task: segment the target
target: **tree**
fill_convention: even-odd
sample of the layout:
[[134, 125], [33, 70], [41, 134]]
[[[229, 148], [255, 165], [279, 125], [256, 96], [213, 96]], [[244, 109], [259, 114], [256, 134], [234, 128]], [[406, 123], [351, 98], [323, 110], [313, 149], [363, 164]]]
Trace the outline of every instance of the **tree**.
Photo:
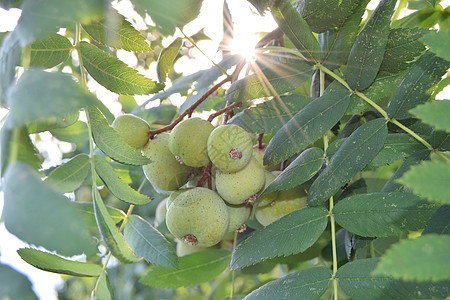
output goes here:
[[[31, 245], [17, 251], [24, 261], [42, 270], [69, 275], [60, 298], [141, 299], [231, 298], [238, 299], [420, 299], [448, 297], [450, 275], [449, 206], [449, 100], [437, 101], [435, 96], [447, 86], [450, 61], [448, 25], [449, 8], [445, 9], [435, 1], [382, 0], [365, 18], [367, 0], [328, 1], [249, 0], [260, 14], [271, 14], [279, 27], [261, 38], [253, 61], [222, 50], [223, 61], [187, 76], [173, 72], [173, 64], [206, 37], [203, 32], [175, 39], [165, 48], [161, 42], [198, 16], [203, 1], [189, 0], [158, 1], [131, 0], [137, 13], [150, 16], [156, 25], [141, 33], [106, 1], [0, 1], [4, 8], [21, 6], [22, 14], [15, 30], [1, 36], [0, 59], [0, 104], [9, 111], [1, 126], [1, 168], [4, 203], [2, 221], [10, 232]], [[172, 201], [168, 209], [177, 221], [197, 213], [183, 208], [179, 199], [199, 204], [198, 196], [221, 204], [214, 212], [228, 224], [220, 229], [221, 243], [202, 249], [201, 233], [180, 235], [165, 218], [165, 201]], [[237, 131], [220, 135], [231, 159], [247, 159], [247, 150], [255, 156], [231, 171], [217, 163], [210, 150], [216, 128], [202, 127], [202, 142], [195, 126], [178, 132], [178, 139], [187, 140], [190, 152], [205, 148], [195, 155], [207, 158], [200, 166], [191, 166], [180, 145], [171, 146], [174, 130], [198, 112], [209, 112], [208, 121]], [[49, 132], [57, 140], [72, 143], [72, 149], [57, 167], [42, 168], [42, 155], [35, 145], [41, 132]], [[125, 118], [114, 115], [87, 87], [87, 81], [95, 81], [118, 96]], [[116, 58], [117, 48], [133, 52], [145, 68], [157, 61], [158, 82], [151, 80]], [[31, 289], [1, 281], [0, 293], [12, 299], [35, 298]], [[232, 206], [221, 200], [234, 201], [242, 189], [245, 196], [239, 201], [244, 221], [235, 221], [238, 229], [224, 235], [230, 223]], [[26, 285], [26, 280], [14, 270], [2, 265], [1, 278], [17, 278]], [[253, 169], [240, 177], [237, 185], [229, 185], [228, 178], [251, 164]], [[263, 167], [266, 175], [255, 192], [245, 195]], [[178, 92], [186, 99], [180, 108], [171, 104], [169, 99]], [[148, 95], [149, 99], [139, 105], [132, 95]], [[398, 18], [404, 7], [414, 10], [413, 14]], [[224, 23], [230, 23], [228, 8], [224, 1]], [[69, 257], [84, 254], [86, 261], [75, 261]], [[294, 208], [281, 208], [288, 200], [295, 202]], [[159, 101], [157, 107], [145, 108], [150, 101]], [[119, 263], [106, 267], [113, 256]], [[204, 215], [200, 214], [192, 223], [199, 224]], [[226, 28], [224, 36], [230, 36], [230, 28]], [[200, 225], [199, 232], [211, 226]]]

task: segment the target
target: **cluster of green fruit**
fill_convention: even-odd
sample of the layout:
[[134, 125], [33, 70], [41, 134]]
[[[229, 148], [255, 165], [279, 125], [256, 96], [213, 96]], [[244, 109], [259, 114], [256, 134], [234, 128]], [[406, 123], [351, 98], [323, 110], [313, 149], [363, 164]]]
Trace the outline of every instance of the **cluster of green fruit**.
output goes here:
[[[245, 223], [249, 220], [253, 203], [262, 192], [275, 178], [278, 171], [271, 171], [273, 167], [263, 166], [264, 147], [253, 146], [250, 134], [237, 125], [224, 125], [215, 127], [208, 121], [198, 118], [185, 119], [174, 127], [170, 134], [165, 132], [149, 138], [150, 127], [146, 121], [133, 115], [120, 115], [112, 125], [128, 144], [136, 148], [142, 147], [142, 153], [152, 161], [143, 167], [144, 174], [153, 186], [159, 191], [171, 191], [170, 196], [158, 207], [159, 215], [156, 220], [160, 222], [165, 218], [168, 229], [177, 239], [197, 248], [214, 246], [222, 241], [228, 234], [245, 229]], [[266, 226], [293, 211], [306, 206], [306, 195], [302, 187], [268, 194], [259, 199], [255, 214], [256, 218], [262, 225]], [[204, 175], [205, 168], [211, 161], [212, 165], [205, 170], [211, 178], [209, 183], [199, 181]]]

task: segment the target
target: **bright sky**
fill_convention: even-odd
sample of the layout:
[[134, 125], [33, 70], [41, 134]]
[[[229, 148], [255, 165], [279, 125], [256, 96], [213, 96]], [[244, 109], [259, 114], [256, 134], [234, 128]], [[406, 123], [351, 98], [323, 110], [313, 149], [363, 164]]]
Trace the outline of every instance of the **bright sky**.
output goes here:
[[[17, 248], [28, 246], [12, 235], [8, 233], [2, 223], [0, 227], [0, 259], [1, 263], [9, 265], [28, 276], [33, 283], [33, 288], [40, 299], [52, 300], [57, 298], [55, 287], [63, 283], [60, 276], [52, 273], [41, 271], [22, 261], [16, 252]], [[235, 24], [235, 42], [232, 50], [243, 51], [252, 47], [259, 38], [252, 33], [259, 32], [269, 32], [277, 26], [269, 14], [264, 18], [251, 12], [250, 4], [245, 0], [233, 0], [228, 2]], [[198, 46], [212, 59], [217, 62], [221, 59], [216, 55], [216, 49], [222, 38], [222, 9], [217, 5], [222, 1], [212, 0], [204, 0], [202, 10], [199, 18], [185, 26], [184, 30], [187, 35], [193, 34], [205, 26], [207, 35], [213, 40], [199, 42]], [[194, 49], [195, 60], [180, 59], [175, 66], [176, 72], [182, 72], [187, 75], [201, 69], [210, 68], [211, 62]], [[108, 91], [92, 80], [89, 84], [90, 89], [95, 91], [100, 99], [115, 113], [120, 112], [120, 105], [111, 100], [118, 96]], [[7, 11], [0, 9], [0, 32], [13, 30], [20, 15], [20, 10], [14, 9]], [[116, 6], [121, 12], [137, 20], [137, 26], [145, 29], [145, 22], [137, 14], [130, 11], [131, 5], [130, 1], [120, 1]], [[125, 51], [118, 51], [118, 57], [129, 65], [134, 67], [138, 61], [133, 55]], [[61, 158], [59, 147], [46, 141], [46, 151], [52, 151], [52, 157]], [[139, 70], [151, 78], [156, 79], [156, 64], [152, 64], [149, 71]], [[438, 98], [448, 97], [450, 93], [449, 86]], [[379, 0], [372, 0], [369, 5], [371, 9], [375, 8]], [[3, 192], [0, 192], [0, 213], [3, 206]], [[7, 110], [0, 107], [0, 119], [6, 114]], [[446, 7], [450, 4], [450, 0], [446, 0], [440, 4]], [[42, 139], [46, 140], [51, 138], [44, 134]], [[138, 102], [147, 98], [141, 98], [136, 97]], [[47, 162], [52, 165], [58, 161]], [[169, 39], [164, 43], [169, 44], [171, 40]]]

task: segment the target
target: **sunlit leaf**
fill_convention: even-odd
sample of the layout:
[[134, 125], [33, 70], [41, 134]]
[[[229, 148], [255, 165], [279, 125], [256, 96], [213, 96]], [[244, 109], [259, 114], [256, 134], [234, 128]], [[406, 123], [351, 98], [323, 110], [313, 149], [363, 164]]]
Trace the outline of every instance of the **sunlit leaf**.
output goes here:
[[162, 287], [166, 288], [185, 287], [197, 285], [211, 280], [220, 274], [228, 266], [231, 253], [225, 250], [208, 250], [180, 257], [179, 259], [179, 268], [175, 269], [164, 267], [157, 267], [153, 268], [140, 279], [140, 282], [151, 287]]
[[9, 89], [8, 98], [8, 103], [10, 107], [10, 113], [11, 117], [9, 121], [6, 125], [10, 127], [17, 127], [33, 121], [44, 121], [49, 118], [58, 116], [78, 110], [83, 107], [90, 105], [95, 105], [98, 101], [95, 96], [87, 92], [79, 85], [74, 81], [72, 76], [67, 74], [56, 72], [51, 73], [38, 69], [27, 69], [19, 79], [17, 83]]
[[34, 292], [33, 293], [32, 285], [27, 276], [18, 272], [12, 268], [4, 264], [0, 264], [0, 295], [6, 299], [14, 299], [33, 300], [38, 299]]
[[102, 235], [103, 239], [111, 253], [118, 259], [126, 263], [132, 263], [137, 262], [140, 260], [132, 251], [125, 241], [124, 236], [120, 233], [113, 220], [109, 214], [107, 209], [97, 189], [94, 187], [93, 192], [94, 212], [97, 224], [99, 228]]
[[417, 105], [425, 103], [429, 98], [435, 85], [440, 81], [442, 77], [450, 66], [450, 62], [436, 56], [430, 52], [425, 52], [418, 60], [414, 62], [409, 70], [403, 78], [399, 86], [389, 101], [387, 108], [387, 112], [390, 118], [404, 119], [412, 117], [409, 110], [417, 106]]
[[448, 282], [436, 283], [425, 282], [421, 283], [412, 281], [408, 282], [394, 279], [388, 276], [377, 276], [371, 275], [379, 261], [378, 257], [369, 259], [363, 259], [350, 262], [339, 268], [336, 277], [338, 281], [338, 285], [347, 296], [355, 300], [366, 300], [369, 294], [372, 299], [442, 299], [448, 296]]
[[[86, 217], [85, 219], [87, 220], [89, 226], [92, 227], [97, 228], [94, 211], [93, 204], [93, 202], [77, 201], [74, 202], [79, 209]], [[125, 219], [126, 219], [126, 214], [122, 211], [116, 208], [111, 207], [107, 206], [108, 213], [111, 217], [112, 218], [114, 223], [117, 224], [121, 221]]]
[[78, 109], [73, 111], [69, 112], [58, 116], [50, 117], [44, 120], [30, 122], [26, 126], [29, 133], [35, 133], [47, 131], [54, 129], [63, 128], [67, 127], [73, 124], [79, 119], [79, 113]]
[[89, 162], [89, 157], [85, 154], [79, 154], [67, 162], [59, 166], [52, 171], [48, 176], [45, 181], [51, 184], [58, 190], [63, 193], [71, 192], [78, 188], [84, 181], [88, 175], [90, 169]]
[[44, 39], [36, 41], [30, 45], [31, 50], [30, 53], [30, 66], [47, 68], [51, 68], [66, 60], [69, 56], [70, 52], [73, 47], [71, 42], [65, 37], [61, 35], [57, 34], [52, 34]]
[[349, 231], [355, 234], [366, 237], [378, 237], [393, 236], [410, 231], [422, 229], [425, 227], [428, 221], [438, 208], [438, 206], [412, 194], [399, 192], [392, 192], [390, 193], [375, 193], [355, 195], [346, 198], [339, 201], [333, 209], [333, 213], [338, 224]]
[[298, 13], [288, 0], [283, 0], [281, 1], [277, 1], [275, 5], [271, 7], [271, 12], [274, 19], [280, 28], [293, 44], [307, 60], [313, 63], [317, 63], [320, 59], [321, 52], [320, 51], [320, 47], [317, 41], [306, 22]]
[[149, 44], [145, 41], [145, 37], [141, 35], [139, 31], [132, 26], [125, 18], [114, 10], [111, 9], [106, 12], [106, 17], [101, 20], [87, 24], [83, 24], [83, 28], [92, 38], [101, 43], [110, 47], [135, 52], [150, 52], [151, 50]]
[[325, 267], [316, 267], [292, 273], [286, 276], [270, 282], [255, 290], [243, 299], [247, 300], [255, 299], [254, 300], [266, 299], [268, 300], [279, 299], [286, 299], [284, 300], [293, 299], [318, 299], [326, 290], [331, 279], [331, 273], [329, 269]]
[[0, 53], [0, 107], [6, 107], [7, 98], [6, 93], [8, 89], [14, 81], [16, 74], [15, 68], [19, 64], [19, 60], [21, 55], [21, 49], [16, 31], [7, 33], [1, 42]]
[[394, 11], [396, 0], [381, 0], [377, 7], [370, 17], [361, 31], [358, 35], [349, 55], [346, 72], [346, 79], [350, 87], [357, 90], [363, 90], [369, 86], [374, 80], [381, 65], [389, 35], [391, 18]]
[[[314, 244], [323, 232], [328, 221], [328, 211], [321, 206], [316, 208], [305, 208], [297, 210], [285, 216], [260, 230], [238, 245], [232, 257], [230, 268], [234, 270], [243, 268], [277, 256], [285, 256], [298, 253], [304, 251]], [[293, 235], [297, 238], [292, 239]]]
[[335, 84], [328, 87], [323, 96], [316, 99], [307, 105], [279, 130], [270, 142], [266, 150], [264, 157], [264, 164], [271, 165], [282, 161], [292, 155], [301, 151], [314, 142], [322, 136], [337, 123], [344, 113], [349, 103], [349, 99], [350, 93], [339, 84]]
[[157, 63], [157, 70], [158, 78], [161, 83], [164, 83], [169, 73], [182, 45], [183, 40], [181, 38], [177, 38], [168, 46], [162, 50], [158, 58]]
[[162, 89], [164, 85], [155, 82], [138, 73], [138, 71], [128, 66], [117, 58], [90, 44], [86, 42], [80, 42], [80, 48], [84, 66], [91, 76], [99, 83], [111, 91], [119, 94], [132, 95], [144, 95], [154, 93]]
[[115, 298], [114, 291], [109, 279], [109, 278], [106, 272], [105, 272], [97, 279], [99, 284], [95, 287], [97, 288], [92, 291], [92, 298], [95, 299], [114, 300]]
[[64, 0], [37, 0], [33, 1], [25, 1], [21, 7], [22, 13], [18, 21], [16, 30], [18, 31], [22, 47], [37, 39], [41, 39], [63, 27], [65, 28], [72, 27], [76, 22], [87, 23], [93, 19], [97, 18], [101, 15], [103, 8], [103, 4], [101, 0], [82, 0], [78, 1]]
[[177, 268], [178, 264], [175, 248], [163, 235], [148, 222], [136, 215], [132, 215], [127, 218], [127, 222], [124, 228], [124, 234], [125, 240], [130, 246], [134, 253], [144, 258], [148, 262], [152, 264], [170, 268]]
[[418, 165], [413, 166], [399, 179], [397, 181], [411, 189], [414, 193], [433, 201], [448, 204], [450, 204], [450, 199], [448, 196], [450, 192], [449, 180], [450, 176], [450, 162], [438, 161], [425, 161]]
[[64, 128], [59, 128], [51, 129], [50, 131], [54, 137], [56, 137], [58, 140], [76, 144], [81, 143], [87, 142], [89, 138], [89, 134], [88, 127], [86, 123], [82, 121], [77, 121], [71, 125]]
[[89, 263], [74, 261], [63, 258], [57, 255], [45, 252], [30, 248], [22, 248], [17, 251], [21, 258], [28, 263], [39, 269], [46, 271], [60, 274], [64, 274], [73, 276], [90, 277], [96, 277], [101, 273], [102, 269], [100, 265]]
[[438, 32], [431, 32], [421, 38], [421, 41], [428, 45], [432, 52], [450, 62], [450, 32], [447, 27], [447, 30], [442, 29]]
[[319, 205], [331, 197], [355, 175], [365, 167], [377, 154], [383, 146], [387, 135], [387, 128], [385, 119], [375, 119], [359, 127], [343, 144], [330, 160], [328, 165], [320, 174], [311, 187], [308, 196], [308, 205], [315, 206]]
[[144, 165], [149, 163], [149, 160], [141, 155], [141, 153], [127, 144], [112, 127], [110, 127], [104, 116], [94, 107], [88, 108], [88, 111], [94, 140], [97, 146], [107, 155], [118, 162], [135, 165]]
[[249, 132], [260, 133], [267, 133], [274, 134], [282, 127], [299, 111], [312, 101], [313, 99], [307, 96], [294, 94], [292, 95], [276, 97], [270, 100], [244, 110], [236, 114], [228, 123], [237, 125]]
[[421, 119], [426, 123], [435, 127], [438, 129], [444, 130], [450, 133], [450, 120], [448, 117], [448, 112], [450, 112], [450, 100], [443, 100], [441, 101], [435, 101], [427, 103], [426, 104], [417, 106], [410, 111], [410, 113], [417, 117]]
[[32, 169], [20, 162], [15, 162], [9, 166], [6, 172], [3, 186], [4, 192], [4, 203], [3, 214], [5, 225], [9, 232], [15, 235], [19, 238], [31, 244], [44, 247], [49, 250], [54, 250], [63, 255], [74, 255], [83, 253], [90, 254], [95, 253], [96, 249], [89, 233], [87, 225], [81, 211], [77, 210], [76, 205], [64, 196], [56, 193], [53, 189], [38, 178]]

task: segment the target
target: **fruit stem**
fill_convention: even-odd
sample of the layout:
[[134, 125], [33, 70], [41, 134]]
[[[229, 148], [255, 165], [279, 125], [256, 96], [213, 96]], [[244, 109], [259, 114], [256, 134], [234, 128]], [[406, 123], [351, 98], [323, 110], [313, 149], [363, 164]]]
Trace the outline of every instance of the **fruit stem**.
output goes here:
[[233, 103], [229, 105], [228, 105], [222, 109], [219, 110], [209, 116], [208, 119], [209, 122], [212, 122], [213, 119], [222, 114], [227, 113], [233, 109], [238, 107], [242, 107], [242, 102], [235, 102], [237, 103]]
[[210, 186], [209, 182], [211, 178], [211, 176], [212, 162], [209, 162], [202, 176], [198, 182], [197, 185], [197, 187], [202, 187], [205, 181], [208, 180], [208, 187], [209, 189], [212, 189], [212, 187], [210, 188], [209, 185]]
[[152, 138], [157, 134], [167, 131], [171, 130], [179, 123], [183, 120], [185, 116], [190, 115], [191, 115], [196, 108], [220, 87], [224, 84], [229, 81], [231, 81], [231, 77], [229, 76], [228, 76], [220, 82], [213, 86], [194, 103], [187, 109], [176, 119], [170, 124], [164, 127], [154, 130], [149, 133], [150, 138]]
[[265, 133], [260, 133], [259, 135], [258, 133], [257, 141], [257, 145], [258, 149], [264, 150], [263, 142], [262, 141], [264, 134]]

